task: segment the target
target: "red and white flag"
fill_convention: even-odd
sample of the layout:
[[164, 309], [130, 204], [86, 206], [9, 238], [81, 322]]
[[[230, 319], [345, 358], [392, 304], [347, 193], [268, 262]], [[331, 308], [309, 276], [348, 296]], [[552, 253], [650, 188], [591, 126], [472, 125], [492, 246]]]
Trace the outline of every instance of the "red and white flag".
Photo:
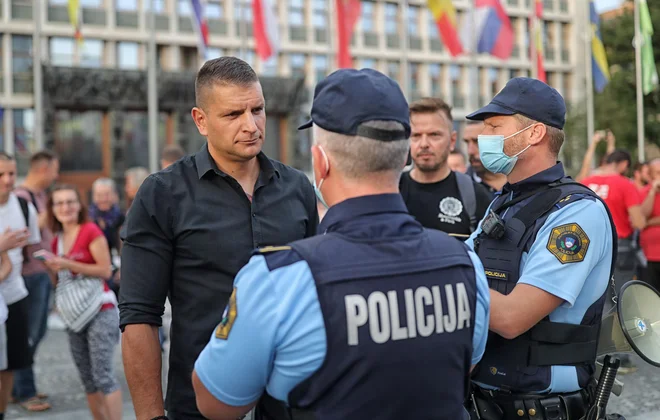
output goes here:
[[338, 68], [350, 68], [353, 66], [350, 51], [350, 44], [354, 27], [360, 17], [361, 9], [361, 4], [359, 0], [336, 0], [337, 30], [338, 49], [337, 47]]
[[273, 5], [270, 0], [253, 0], [253, 22], [254, 26], [253, 31], [256, 43], [256, 51], [261, 60], [265, 61], [271, 57], [276, 56], [279, 50], [279, 31], [277, 19], [273, 9]]

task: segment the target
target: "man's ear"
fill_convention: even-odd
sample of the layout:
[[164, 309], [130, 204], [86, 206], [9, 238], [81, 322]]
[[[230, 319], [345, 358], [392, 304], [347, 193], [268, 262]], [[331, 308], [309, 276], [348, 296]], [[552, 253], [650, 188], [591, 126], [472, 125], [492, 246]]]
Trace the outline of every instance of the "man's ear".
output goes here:
[[547, 132], [547, 128], [545, 124], [541, 123], [536, 123], [530, 130], [529, 140], [529, 144], [535, 145], [541, 142], [545, 137]]
[[208, 136], [207, 125], [207, 118], [205, 113], [203, 109], [195, 107], [191, 111], [191, 115], [199, 131], [200, 135], [204, 136]]

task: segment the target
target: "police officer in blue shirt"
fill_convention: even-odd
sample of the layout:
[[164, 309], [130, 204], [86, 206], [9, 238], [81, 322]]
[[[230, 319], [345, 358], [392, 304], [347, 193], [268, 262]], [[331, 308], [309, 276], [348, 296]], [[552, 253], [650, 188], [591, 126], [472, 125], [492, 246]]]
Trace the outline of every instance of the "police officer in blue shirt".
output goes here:
[[196, 362], [193, 378], [199, 410], [210, 419], [234, 419], [256, 406], [255, 418], [275, 420], [286, 419], [413, 419], [457, 420], [468, 416], [463, 405], [468, 393], [469, 372], [482, 356], [488, 329], [489, 292], [482, 265], [466, 245], [439, 231], [427, 230], [409, 214], [398, 190], [398, 181], [406, 160], [410, 128], [408, 104], [397, 83], [375, 70], [337, 70], [317, 85], [311, 112], [312, 120], [300, 128], [313, 127], [313, 168], [318, 197], [330, 207], [319, 228], [320, 235], [280, 247], [258, 250], [236, 277], [232, 296], [224, 317]]
[[513, 78], [489, 104], [471, 115], [467, 119], [484, 120], [484, 129], [478, 140], [480, 157], [485, 168], [494, 173], [506, 173], [508, 181], [467, 243], [481, 259], [491, 291], [490, 333], [483, 358], [473, 373], [473, 409], [482, 419], [578, 419], [584, 415], [592, 397], [597, 343], [606, 290], [610, 283], [615, 255], [613, 247], [614, 227], [606, 205], [589, 189], [567, 177], [557, 157], [564, 139], [565, 103], [559, 92], [540, 81], [527, 78]]

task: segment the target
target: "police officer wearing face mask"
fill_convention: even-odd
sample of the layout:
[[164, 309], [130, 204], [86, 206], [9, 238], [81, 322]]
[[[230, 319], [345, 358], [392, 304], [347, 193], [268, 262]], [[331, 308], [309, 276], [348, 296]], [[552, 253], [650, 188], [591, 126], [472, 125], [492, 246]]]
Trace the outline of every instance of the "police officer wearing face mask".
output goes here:
[[273, 420], [306, 419], [377, 420], [414, 419], [459, 420], [469, 416], [462, 403], [467, 396], [470, 366], [477, 363], [484, 349], [488, 322], [488, 288], [482, 265], [466, 245], [439, 231], [427, 230], [408, 213], [397, 186], [407, 157], [410, 128], [408, 104], [397, 83], [376, 70], [337, 70], [317, 85], [311, 112], [312, 121], [301, 128], [313, 127], [313, 166], [318, 195], [330, 207], [319, 228], [320, 235], [285, 246], [259, 250], [235, 278], [234, 291], [222, 321], [197, 361], [193, 378], [199, 410], [210, 419], [235, 419], [256, 405], [255, 418]]
[[484, 121], [484, 129], [478, 140], [481, 161], [488, 171], [507, 175], [507, 183], [496, 197], [478, 228], [466, 242], [481, 259], [491, 291], [490, 331], [484, 356], [473, 372], [472, 418], [548, 420], [582, 418], [591, 402], [595, 367], [596, 349], [606, 291], [611, 279], [615, 254], [613, 247], [614, 227], [606, 206], [591, 190], [567, 177], [557, 157], [564, 138], [565, 102], [558, 92], [541, 81], [527, 78], [515, 78], [485, 107], [469, 115], [468, 119]]

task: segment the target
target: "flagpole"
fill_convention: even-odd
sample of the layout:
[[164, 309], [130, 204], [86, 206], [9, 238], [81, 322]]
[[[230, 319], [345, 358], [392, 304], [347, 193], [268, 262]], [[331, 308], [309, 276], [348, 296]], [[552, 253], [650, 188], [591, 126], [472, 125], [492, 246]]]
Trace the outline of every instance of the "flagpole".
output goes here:
[[246, 24], [246, 12], [245, 14], [246, 6], [246, 0], [240, 0], [239, 4], [241, 8], [240, 13], [239, 32], [240, 30], [240, 42], [239, 55], [241, 59], [247, 61], [246, 52], [247, 29]]
[[35, 111], [34, 116], [34, 138], [38, 149], [42, 149], [45, 147], [43, 135], [43, 88], [42, 65], [42, 42], [41, 38], [42, 28], [42, 17], [41, 13], [43, 0], [33, 0], [33, 6], [35, 23], [35, 27], [33, 37], [33, 89], [34, 107]]
[[639, 162], [643, 162], [645, 158], [644, 143], [644, 110], [642, 86], [642, 74], [641, 49], [643, 41], [642, 39], [640, 27], [640, 13], [639, 0], [634, 0], [634, 19], [635, 33], [634, 37], [635, 55], [636, 81], [637, 116], [638, 154], [638, 158]]
[[403, 8], [401, 16], [403, 23], [402, 45], [401, 52], [401, 62], [402, 68], [401, 76], [402, 83], [402, 91], [409, 102], [411, 101], [409, 88], [410, 84], [409, 76], [408, 52], [409, 42], [408, 23], [409, 7], [408, 0], [403, 0]]
[[150, 11], [149, 15], [150, 23], [150, 32], [148, 48], [147, 71], [148, 69], [148, 129], [149, 170], [153, 173], [159, 171], [158, 160], [158, 105], [157, 82], [156, 38], [155, 23], [155, 0], [150, 0]]
[[[477, 110], [479, 107], [479, 91], [482, 86], [479, 86], [478, 67], [477, 59], [478, 39], [476, 35], [472, 31], [472, 44], [470, 47], [470, 54], [469, 77], [471, 80], [472, 89], [471, 90], [470, 105], [471, 111]], [[471, 20], [471, 24], [473, 31], [476, 30], [477, 23], [476, 18], [476, 11], [475, 0], [470, 0], [469, 4]]]
[[[594, 94], [592, 60], [592, 47], [593, 27], [591, 20], [591, 2], [585, 2], [587, 10], [586, 13], [587, 24], [585, 26], [586, 30], [585, 37], [585, 69], [586, 89], [587, 137], [588, 144], [590, 145], [592, 141], [595, 129], [594, 114]], [[592, 166], [596, 163], [592, 162]]]

